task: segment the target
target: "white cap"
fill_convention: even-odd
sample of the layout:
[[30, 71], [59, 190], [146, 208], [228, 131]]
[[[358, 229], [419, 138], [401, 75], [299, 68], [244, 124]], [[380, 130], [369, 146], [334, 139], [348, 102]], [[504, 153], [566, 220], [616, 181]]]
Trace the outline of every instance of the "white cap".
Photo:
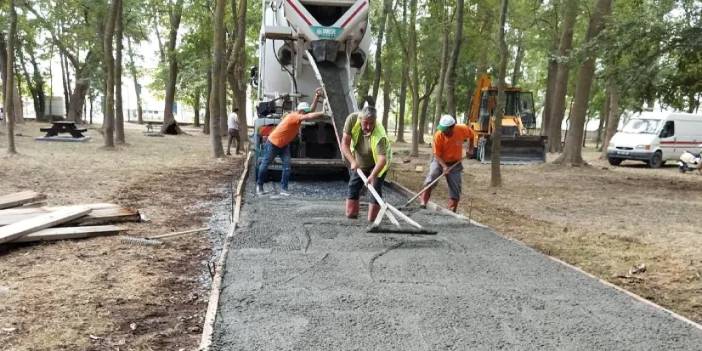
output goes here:
[[297, 111], [299, 111], [310, 112], [311, 108], [308, 102], [300, 102], [297, 106], [296, 112]]
[[441, 116], [439, 123], [439, 130], [444, 130], [452, 126], [456, 123], [455, 119], [451, 116], [447, 114], [445, 114]]

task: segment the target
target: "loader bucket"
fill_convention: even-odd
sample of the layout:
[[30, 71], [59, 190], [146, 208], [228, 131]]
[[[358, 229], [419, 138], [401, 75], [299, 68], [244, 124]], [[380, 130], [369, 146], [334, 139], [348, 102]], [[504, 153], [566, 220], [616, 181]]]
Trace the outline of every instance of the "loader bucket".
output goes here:
[[[500, 164], [522, 164], [541, 163], [546, 161], [546, 137], [535, 135], [533, 136], [523, 136], [505, 137], [501, 138]], [[491, 163], [492, 138], [487, 138], [482, 141], [478, 151], [478, 158], [483, 163]]]

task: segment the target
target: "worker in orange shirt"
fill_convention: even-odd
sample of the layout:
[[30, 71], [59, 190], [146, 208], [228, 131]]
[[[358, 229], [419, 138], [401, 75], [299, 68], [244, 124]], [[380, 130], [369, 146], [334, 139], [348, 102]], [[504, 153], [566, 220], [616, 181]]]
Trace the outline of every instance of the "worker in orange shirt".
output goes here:
[[[468, 125], [462, 124], [456, 124], [456, 120], [451, 115], [443, 115], [439, 122], [438, 129], [433, 138], [433, 158], [431, 162], [429, 172], [424, 182], [424, 187], [428, 186], [433, 181], [437, 178], [445, 174], [449, 190], [449, 196], [448, 207], [451, 211], [456, 212], [461, 193], [462, 177], [463, 165], [459, 164], [452, 168], [455, 163], [461, 163], [463, 156], [463, 143], [468, 140], [467, 154], [473, 155], [473, 144], [474, 134], [472, 130]], [[423, 193], [420, 197], [420, 205], [425, 208], [429, 201], [434, 185]]]
[[269, 135], [263, 149], [263, 155], [257, 173], [257, 182], [256, 191], [258, 195], [264, 194], [263, 184], [267, 179], [268, 166], [275, 157], [279, 156], [282, 162], [281, 188], [280, 195], [289, 196], [288, 185], [290, 174], [290, 168], [291, 156], [290, 145], [299, 134], [302, 122], [316, 119], [324, 116], [324, 111], [313, 112], [316, 108], [319, 100], [323, 95], [323, 91], [317, 88], [312, 106], [305, 102], [300, 102], [297, 107], [295, 112], [291, 112], [286, 116], [282, 120]]

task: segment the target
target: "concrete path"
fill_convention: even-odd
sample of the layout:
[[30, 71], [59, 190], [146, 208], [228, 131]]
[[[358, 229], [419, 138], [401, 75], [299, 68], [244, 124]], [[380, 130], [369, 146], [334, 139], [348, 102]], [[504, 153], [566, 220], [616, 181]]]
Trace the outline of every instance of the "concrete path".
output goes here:
[[[365, 219], [348, 220], [343, 217], [344, 183], [293, 183], [291, 198], [255, 197], [250, 179], [240, 226], [229, 253], [215, 332], [214, 349], [225, 350], [629, 350], [702, 350], [702, 331], [518, 244], [504, 239], [493, 233], [445, 215], [423, 210], [412, 213], [410, 217], [440, 232], [437, 236], [367, 234]], [[391, 203], [403, 204], [400, 195], [387, 191]]]

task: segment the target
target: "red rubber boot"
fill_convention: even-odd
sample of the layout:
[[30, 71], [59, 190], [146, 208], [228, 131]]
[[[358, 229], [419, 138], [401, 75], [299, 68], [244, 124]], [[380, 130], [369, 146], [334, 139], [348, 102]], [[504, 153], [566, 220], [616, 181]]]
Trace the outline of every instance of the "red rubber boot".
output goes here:
[[381, 208], [380, 205], [376, 204], [370, 203], [368, 209], [368, 216], [367, 218], [369, 222], [374, 222]]
[[346, 217], [351, 219], [355, 219], [358, 217], [359, 209], [359, 200], [346, 199]]

